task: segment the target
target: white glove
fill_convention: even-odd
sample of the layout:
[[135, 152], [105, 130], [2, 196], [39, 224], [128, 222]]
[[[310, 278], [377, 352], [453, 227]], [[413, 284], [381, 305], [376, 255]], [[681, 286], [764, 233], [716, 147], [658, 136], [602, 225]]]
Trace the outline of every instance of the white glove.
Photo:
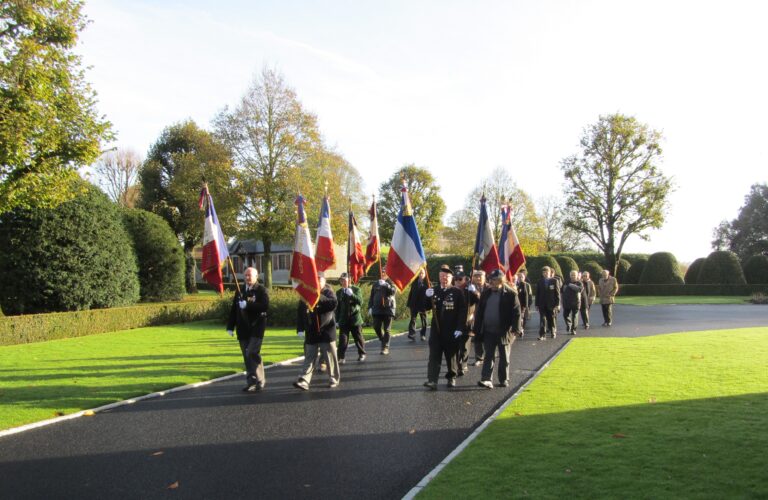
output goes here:
[[472, 284], [471, 283], [468, 287], [468, 291], [471, 292], [476, 292], [476, 287]]
[[346, 288], [344, 291], [344, 293], [348, 296], [352, 296], [353, 294], [353, 290], [352, 292], [351, 288]]
[[234, 335], [234, 331], [232, 330], [227, 330], [227, 334], [231, 337], [235, 336]]
[[239, 303], [240, 310], [241, 309], [245, 309], [247, 304], [248, 303], [244, 300], [240, 300]]
[[384, 286], [386, 283], [387, 282], [383, 279], [380, 279], [378, 282], [378, 283], [380, 286]]
[[426, 297], [431, 298], [434, 294], [434, 289], [432, 288], [428, 288], [425, 293]]
[[454, 332], [454, 336], [457, 340], [462, 334], [462, 332], [458, 330]]
[[304, 336], [304, 331], [299, 331], [298, 330], [297, 335], [299, 338], [303, 338]]
[[372, 316], [372, 309], [370, 308], [369, 307], [368, 312], [369, 316]]

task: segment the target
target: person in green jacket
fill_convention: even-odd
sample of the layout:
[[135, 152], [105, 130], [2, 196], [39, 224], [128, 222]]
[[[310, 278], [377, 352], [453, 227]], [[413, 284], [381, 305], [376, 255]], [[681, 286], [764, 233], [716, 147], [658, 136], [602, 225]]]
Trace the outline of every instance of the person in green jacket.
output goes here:
[[345, 356], [349, 341], [350, 334], [352, 335], [358, 352], [358, 361], [364, 361], [366, 356], [365, 345], [365, 340], [362, 331], [363, 320], [361, 314], [361, 306], [363, 302], [362, 294], [360, 288], [351, 284], [347, 273], [342, 273], [340, 277], [340, 283], [341, 287], [336, 293], [338, 305], [336, 309], [336, 321], [339, 332], [338, 357], [340, 365], [345, 363]]

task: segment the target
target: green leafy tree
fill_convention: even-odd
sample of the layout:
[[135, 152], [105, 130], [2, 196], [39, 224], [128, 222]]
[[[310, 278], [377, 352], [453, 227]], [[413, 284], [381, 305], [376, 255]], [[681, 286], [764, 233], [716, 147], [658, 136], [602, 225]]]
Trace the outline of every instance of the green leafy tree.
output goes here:
[[740, 208], [737, 218], [730, 222], [724, 221], [714, 231], [715, 238], [711, 245], [717, 250], [729, 250], [737, 254], [741, 261], [745, 262], [753, 255], [768, 252], [768, 184], [754, 184], [745, 198], [744, 205]]
[[263, 273], [265, 284], [270, 289], [272, 282], [271, 248], [273, 243], [289, 242], [292, 238], [296, 216], [294, 202], [297, 192], [301, 187], [299, 165], [311, 161], [312, 156], [322, 146], [316, 116], [304, 110], [294, 90], [288, 86], [282, 75], [273, 69], [265, 68], [254, 79], [238, 105], [232, 109], [225, 108], [214, 120], [217, 136], [230, 148], [242, 190], [245, 198], [240, 215], [242, 223], [241, 234], [263, 241], [265, 269]]
[[140, 172], [141, 193], [139, 207], [157, 214], [166, 220], [183, 245], [185, 257], [185, 284], [187, 292], [196, 293], [195, 264], [192, 253], [195, 246], [202, 242], [205, 215], [199, 209], [198, 201], [203, 181], [207, 182], [224, 234], [228, 237], [235, 232], [237, 212], [241, 204], [241, 198], [236, 188], [231, 160], [227, 148], [208, 132], [200, 128], [191, 120], [167, 127], [150, 150]]
[[542, 230], [543, 236], [543, 242], [542, 251], [550, 253], [557, 252], [565, 252], [582, 250], [587, 247], [584, 235], [566, 224], [566, 214], [563, 201], [558, 197], [550, 195], [539, 200], [537, 204], [538, 216]]
[[440, 194], [440, 188], [432, 174], [426, 169], [411, 164], [404, 166], [398, 170], [386, 181], [380, 185], [378, 200], [378, 219], [380, 236], [385, 243], [389, 243], [392, 238], [397, 217], [400, 211], [402, 180], [405, 180], [414, 213], [416, 223], [425, 251], [436, 243], [442, 228], [442, 218], [447, 208]]
[[85, 80], [80, 57], [73, 52], [79, 35], [88, 22], [81, 11], [83, 2], [70, 0], [3, 1], [0, 5], [0, 124], [0, 213], [19, 207], [52, 207], [82, 192], [84, 185], [78, 182], [77, 168], [92, 163], [99, 155], [101, 142], [111, 139], [110, 124], [96, 112], [96, 94]]
[[565, 195], [568, 226], [586, 235], [604, 254], [608, 269], [615, 276], [625, 242], [632, 235], [648, 240], [647, 231], [663, 225], [672, 185], [671, 179], [663, 175], [657, 164], [661, 159], [660, 133], [639, 122], [634, 118], [619, 114], [600, 117], [597, 123], [590, 125], [585, 131], [580, 142], [581, 152], [563, 160], [560, 165], [566, 180]]

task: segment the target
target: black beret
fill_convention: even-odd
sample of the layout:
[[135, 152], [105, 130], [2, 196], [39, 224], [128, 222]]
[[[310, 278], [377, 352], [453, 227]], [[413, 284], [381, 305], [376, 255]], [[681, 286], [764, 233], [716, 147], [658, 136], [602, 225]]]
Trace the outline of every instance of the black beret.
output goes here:
[[489, 274], [489, 278], [492, 279], [502, 278], [504, 275], [504, 273], [499, 269], [495, 269]]
[[443, 264], [440, 269], [439, 272], [442, 272], [447, 273], [452, 275], [453, 273], [453, 272], [449, 266], [445, 264]]

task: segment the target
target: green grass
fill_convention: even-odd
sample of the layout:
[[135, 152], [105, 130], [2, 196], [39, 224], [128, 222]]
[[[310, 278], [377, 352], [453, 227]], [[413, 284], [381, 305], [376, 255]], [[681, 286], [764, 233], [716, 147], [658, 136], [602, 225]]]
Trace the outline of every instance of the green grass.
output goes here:
[[[62, 340], [0, 347], [0, 430], [54, 417], [169, 388], [219, 377], [244, 370], [238, 342], [226, 335], [222, 325], [214, 320], [176, 325], [143, 328]], [[303, 355], [303, 341], [297, 337], [294, 329], [268, 328], [262, 352], [266, 364]], [[396, 321], [392, 331], [403, 331], [408, 322]], [[365, 328], [366, 338], [374, 337], [373, 329]]]
[[768, 497], [768, 431], [768, 327], [687, 333], [640, 338], [577, 338], [499, 417], [424, 490], [419, 498], [678, 498], [762, 498]]
[[734, 296], [620, 296], [615, 299], [618, 304], [641, 306], [665, 305], [688, 304], [745, 304], [749, 302], [750, 297]]

